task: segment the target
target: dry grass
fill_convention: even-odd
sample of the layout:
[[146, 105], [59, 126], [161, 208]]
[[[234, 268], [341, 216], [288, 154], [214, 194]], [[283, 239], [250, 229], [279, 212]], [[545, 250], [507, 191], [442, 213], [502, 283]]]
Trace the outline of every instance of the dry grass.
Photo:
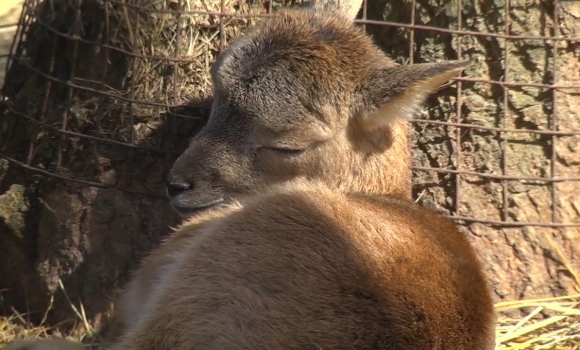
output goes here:
[[[496, 308], [501, 315], [496, 330], [498, 345], [497, 350], [552, 349], [580, 349], [580, 294], [562, 297], [496, 303]], [[527, 316], [520, 318], [508, 317], [511, 312], [519, 310], [527, 310]]]
[[[140, 56], [130, 59], [123, 81], [126, 82], [120, 91], [110, 91], [114, 93], [123, 93], [132, 100], [152, 102], [175, 105], [203, 97], [210, 93], [211, 85], [209, 71], [211, 64], [223, 45], [238, 35], [254, 21], [242, 18], [232, 19], [224, 18], [224, 23], [220, 24], [221, 19], [219, 15], [194, 14], [178, 15], [158, 12], [163, 11], [185, 12], [198, 11], [217, 13], [222, 11], [220, 1], [185, 0], [177, 1], [158, 1], [120, 0], [123, 5], [107, 2], [105, 10], [114, 34], [110, 39], [111, 45]], [[223, 11], [230, 14], [244, 14], [259, 13], [260, 9], [254, 10], [247, 6], [237, 8], [238, 0], [223, 0]], [[165, 112], [155, 107], [136, 104], [132, 114], [137, 117], [151, 118]], [[165, 59], [187, 60], [180, 62], [170, 61]], [[223, 24], [224, 31], [220, 34], [220, 28]], [[136, 11], [136, 6], [140, 7], [142, 11]]]
[[61, 281], [59, 279], [59, 287], [77, 317], [74, 323], [79, 324], [81, 326], [65, 327], [73, 330], [69, 333], [62, 333], [60, 325], [47, 326], [46, 323], [48, 312], [52, 309], [53, 299], [50, 300], [49, 305], [42, 318], [40, 324], [36, 325], [32, 324], [29, 320], [28, 314], [20, 313], [11, 307], [13, 314], [10, 316], [0, 316], [0, 350], [6, 344], [18, 340], [54, 337], [64, 338], [84, 342], [87, 349], [98, 349], [100, 336], [94, 330], [87, 319], [82, 304], [77, 307], [70, 299]]
[[[31, 67], [63, 82], [61, 67], [69, 67], [71, 71], [70, 83], [75, 87], [69, 97], [58, 90], [64, 88], [61, 83], [52, 85], [44, 123], [59, 128], [63, 112], [59, 106], [68, 105], [69, 131], [84, 133], [92, 129], [98, 137], [152, 148], [166, 149], [162, 140], [150, 137], [167, 115], [175, 112], [168, 106], [178, 106], [204, 100], [211, 93], [210, 67], [220, 49], [254, 23], [257, 18], [242, 17], [267, 12], [262, 3], [233, 0], [216, 1], [192, 0], [108, 0], [87, 0], [82, 2], [77, 23], [76, 1], [60, 0], [24, 0], [25, 18], [21, 26], [27, 37], [18, 42], [14, 56], [24, 59], [25, 64], [13, 63], [6, 79], [6, 85], [21, 86], [20, 81], [26, 82], [20, 90], [7, 90], [5, 98], [16, 111], [34, 118], [47, 90], [46, 80], [38, 77]], [[221, 11], [238, 17], [219, 16]], [[72, 37], [79, 37], [81, 42], [75, 42]], [[202, 11], [208, 14], [196, 14]]]
[[[68, 339], [81, 341], [86, 337], [83, 335], [66, 335], [61, 333], [56, 329], [44, 326], [31, 326], [24, 318], [26, 315], [16, 313], [12, 316], [8, 317], [0, 317], [0, 349], [8, 343], [16, 340], [33, 339], [51, 337], [63, 337]], [[90, 349], [91, 347], [98, 348], [95, 344], [87, 344], [87, 349]]]
[[[496, 308], [499, 313], [499, 320], [496, 328], [497, 350], [580, 350], [580, 294], [563, 297], [503, 302], [495, 304]], [[15, 312], [11, 317], [0, 317], [0, 350], [3, 344], [18, 339], [31, 339], [52, 336], [57, 336], [87, 342], [87, 348], [98, 348], [98, 343], [83, 313], [74, 304], [70, 303], [77, 316], [79, 322], [86, 326], [80, 328], [85, 331], [74, 334], [62, 334], [57, 327], [33, 326], [26, 320], [26, 315]], [[529, 310], [526, 316], [522, 318], [510, 317], [509, 314], [524, 310]]]

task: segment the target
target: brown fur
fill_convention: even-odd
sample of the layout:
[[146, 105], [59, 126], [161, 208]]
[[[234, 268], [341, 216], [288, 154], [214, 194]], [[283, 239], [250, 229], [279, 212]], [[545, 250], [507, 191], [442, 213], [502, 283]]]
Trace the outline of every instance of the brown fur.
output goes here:
[[346, 348], [409, 349], [494, 349], [493, 310], [485, 280], [471, 247], [450, 221], [409, 201], [394, 197], [357, 194], [341, 194], [319, 183], [297, 182], [255, 197], [206, 223], [209, 235], [190, 246], [184, 236], [200, 234], [198, 222], [188, 223], [181, 228], [173, 250], [190, 249], [177, 268], [174, 282], [167, 285], [148, 317], [132, 327], [120, 343], [111, 349], [261, 349], [296, 348], [337, 349]]
[[[374, 46], [369, 38], [351, 24], [360, 3], [356, 0], [341, 7], [319, 1], [312, 11], [284, 11], [257, 26], [222, 53], [212, 70], [215, 88], [215, 102], [207, 126], [198, 134], [171, 170], [168, 193], [177, 211], [190, 218], [156, 251], [143, 261], [119, 302], [114, 325], [118, 339], [106, 348], [134, 350], [155, 349], [451, 349], [493, 349], [495, 316], [487, 282], [472, 247], [450, 221], [410, 201], [410, 179], [406, 121], [420, 106], [426, 96], [461, 70], [465, 62], [397, 66]], [[319, 14], [320, 8], [335, 10], [326, 15]]]

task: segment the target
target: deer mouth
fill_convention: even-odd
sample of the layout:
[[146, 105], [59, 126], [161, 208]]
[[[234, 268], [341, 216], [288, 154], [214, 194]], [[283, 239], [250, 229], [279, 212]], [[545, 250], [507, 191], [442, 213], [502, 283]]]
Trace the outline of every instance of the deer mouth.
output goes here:
[[198, 203], [194, 204], [189, 204], [185, 205], [182, 203], [175, 203], [175, 201], [171, 201], [171, 205], [174, 211], [175, 211], [182, 217], [190, 217], [201, 213], [217, 207], [221, 206], [226, 203], [223, 197], [219, 199], [210, 202], [199, 204]]

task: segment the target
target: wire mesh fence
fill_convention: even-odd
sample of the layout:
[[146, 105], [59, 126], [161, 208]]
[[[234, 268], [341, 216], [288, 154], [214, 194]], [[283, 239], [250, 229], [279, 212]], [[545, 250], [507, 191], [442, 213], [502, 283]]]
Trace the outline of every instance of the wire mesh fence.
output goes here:
[[[415, 197], [421, 201], [434, 186], [444, 187], [443, 193], [433, 195], [430, 201], [460, 223], [478, 223], [499, 227], [523, 227], [580, 228], [580, 220], [575, 220], [573, 210], [580, 211], [580, 206], [575, 200], [563, 203], [580, 179], [577, 165], [580, 159], [563, 160], [557, 149], [580, 138], [579, 116], [569, 107], [562, 111], [563, 98], [570, 107], [579, 101], [580, 82], [570, 62], [562, 63], [563, 54], [580, 43], [580, 30], [577, 24], [565, 36], [560, 29], [563, 10], [576, 11], [576, 7], [566, 7], [563, 0], [524, 4], [506, 0], [504, 6], [485, 9], [486, 1], [469, 4], [458, 0], [452, 6], [440, 4], [444, 10], [437, 10], [437, 2], [412, 0], [389, 5], [379, 1], [365, 3], [358, 23], [402, 61], [411, 63], [429, 58], [470, 58], [479, 69], [472, 69], [446, 89], [444, 94], [432, 101], [427, 113], [413, 121], [417, 140], [425, 145], [417, 154], [413, 167], [416, 180]], [[6, 73], [7, 83], [3, 90], [4, 124], [9, 129], [23, 123], [33, 130], [28, 141], [19, 140], [17, 147], [10, 149], [12, 133], [2, 142], [1, 157], [27, 171], [62, 180], [159, 197], [164, 195], [144, 188], [137, 189], [102, 177], [106, 164], [83, 164], [93, 170], [71, 170], [87, 159], [87, 149], [97, 158], [102, 149], [130, 151], [132, 161], [153, 154], [175, 156], [182, 150], [164, 137], [151, 137], [152, 132], [168, 118], [182, 118], [201, 125], [209, 107], [207, 103], [190, 103], [204, 100], [210, 92], [209, 69], [218, 52], [258, 18], [268, 16], [287, 3], [268, 2], [256, 4], [227, 0], [196, 2], [187, 0], [147, 1], [114, 0], [57, 2], [26, 0]], [[537, 195], [549, 198], [549, 204], [536, 206], [537, 215], [519, 216], [513, 197], [527, 190], [513, 189], [518, 186], [541, 188]], [[524, 52], [523, 45], [540, 48], [547, 55], [529, 64], [545, 65], [527, 77], [511, 66]], [[513, 7], [521, 10], [522, 6], [541, 7], [542, 30], [527, 30], [521, 18], [513, 15]], [[35, 76], [34, 97], [19, 102], [13, 87], [22, 87], [22, 73]], [[400, 21], [376, 20], [369, 15], [373, 6], [395, 14]], [[486, 97], [495, 106], [493, 110], [477, 111], [478, 99]], [[447, 27], [436, 24], [437, 11], [446, 12]], [[504, 31], [472, 30], [483, 23], [491, 28], [493, 22]], [[472, 201], [490, 202], [493, 210], [480, 210]], [[448, 159], [440, 163], [433, 145], [439, 145]], [[484, 58], [472, 48], [474, 42], [484, 43]], [[432, 49], [429, 57], [420, 52], [429, 42], [442, 53]], [[523, 95], [536, 98], [531, 102], [518, 101]], [[534, 122], [522, 109], [533, 109]], [[491, 17], [477, 19], [475, 14], [487, 12]], [[493, 139], [493, 146], [473, 140]], [[526, 154], [521, 147], [542, 150]], [[444, 111], [437, 111], [436, 102], [445, 104]], [[30, 40], [38, 31], [43, 33], [40, 39]], [[425, 130], [440, 130], [425, 137]]]

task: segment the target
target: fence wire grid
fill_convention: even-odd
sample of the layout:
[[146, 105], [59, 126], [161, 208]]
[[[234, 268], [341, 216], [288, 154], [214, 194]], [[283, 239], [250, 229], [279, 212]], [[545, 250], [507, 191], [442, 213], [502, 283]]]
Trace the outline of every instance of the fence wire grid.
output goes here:
[[[411, 15], [407, 24], [368, 19], [368, 3], [364, 0], [361, 18], [355, 22], [364, 27], [381, 26], [398, 28], [408, 33], [408, 61], [413, 63], [416, 46], [415, 36], [420, 32], [431, 32], [454, 36], [458, 42], [467, 37], [478, 37], [502, 39], [505, 44], [503, 48], [504, 70], [502, 79], [492, 80], [465, 76], [454, 79], [456, 119], [444, 121], [424, 118], [411, 120], [417, 125], [431, 125], [454, 128], [456, 134], [453, 167], [440, 167], [414, 166], [413, 172], [433, 172], [448, 175], [454, 187], [454, 211], [449, 217], [461, 223], [478, 223], [499, 227], [515, 227], [532, 226], [557, 228], [580, 227], [580, 222], [561, 222], [557, 208], [558, 191], [556, 183], [579, 182], [580, 177], [559, 176], [556, 167], [556, 145], [561, 137], [580, 135], [580, 130], [569, 130], [559, 122], [559, 112], [556, 95], [564, 91], [580, 92], [580, 85], [559, 84], [559, 52], [561, 43], [580, 43], [580, 36], [566, 37], [557, 35], [559, 16], [560, 0], [552, 0], [554, 29], [549, 35], [510, 35], [510, 0], [506, 0], [503, 13], [505, 28], [503, 33], [468, 31], [463, 28], [462, 0], [457, 1], [457, 28], [445, 28], [416, 24], [416, 0], [410, 1]], [[69, 128], [69, 107], [64, 110], [58, 127], [46, 121], [47, 102], [55, 86], [65, 87], [68, 103], [76, 92], [88, 92], [104, 98], [113, 98], [129, 110], [130, 125], [134, 125], [132, 109], [137, 105], [166, 109], [179, 108], [182, 104], [177, 100], [161, 102], [136, 98], [132, 92], [133, 82], [129, 94], [120, 94], [79, 83], [75, 78], [76, 58], [81, 44], [92, 45], [108, 52], [113, 52], [130, 57], [166, 62], [175, 66], [173, 73], [173, 88], [177, 89], [178, 83], [183, 79], [177, 66], [190, 63], [194, 59], [181, 54], [178, 47], [173, 55], [149, 55], [127, 50], [113, 42], [104, 36], [94, 41], [82, 37], [80, 0], [76, 4], [77, 11], [71, 19], [73, 30], [68, 32], [53, 27], [37, 14], [38, 0], [26, 0], [12, 47], [6, 71], [6, 78], [10, 73], [10, 68], [15, 62], [36, 74], [47, 82], [39, 118], [33, 117], [6, 104], [6, 110], [16, 116], [58, 135], [62, 139], [73, 137], [140, 151], [176, 155], [178, 151], [146, 146], [136, 143], [134, 135], [128, 140], [116, 140], [98, 135], [74, 131]], [[232, 19], [248, 19], [271, 16], [275, 11], [272, 0], [262, 4], [265, 13], [242, 14], [227, 12], [225, 0], [219, 0], [219, 11], [204, 11], [192, 9], [175, 11], [168, 5], [159, 9], [134, 4], [119, 0], [102, 0], [104, 7], [113, 6], [122, 7], [129, 18], [145, 13], [175, 17], [178, 23], [176, 45], [179, 46], [181, 23], [192, 17], [207, 16], [219, 34], [219, 51], [226, 46], [225, 28]], [[22, 42], [32, 22], [51, 33], [52, 55], [59, 50], [55, 45], [58, 37], [74, 43], [72, 47], [74, 57], [69, 79], [62, 79], [52, 74], [54, 61], [47, 72], [33, 66], [16, 47]], [[551, 82], [515, 82], [507, 80], [510, 70], [509, 63], [510, 47], [514, 42], [523, 40], [543, 42], [552, 46]], [[546, 160], [550, 164], [546, 176], [517, 176], [509, 173], [506, 148], [509, 141], [506, 135], [520, 133], [549, 137], [550, 153]], [[551, 101], [548, 130], [508, 127], [510, 92], [514, 88], [535, 88], [544, 90], [551, 95]], [[541, 183], [549, 186], [551, 197], [551, 219], [540, 222], [527, 222], [510, 220], [508, 213], [509, 200], [508, 187], [511, 182]], [[476, 84], [494, 85], [503, 90], [503, 115], [499, 116], [500, 126], [489, 126], [470, 123], [461, 118], [465, 84]], [[462, 135], [469, 130], [477, 130], [491, 133], [499, 137], [501, 145], [501, 173], [471, 171], [460, 166], [466, 153], [462, 144]], [[477, 177], [484, 182], [495, 182], [501, 184], [502, 190], [501, 213], [499, 218], [491, 218], [462, 215], [459, 209], [465, 176]], [[136, 192], [117, 185], [68, 176], [62, 169], [63, 149], [59, 148], [55, 165], [51, 170], [33, 165], [36, 144], [31, 140], [26, 158], [16, 159], [2, 152], [0, 156], [12, 164], [32, 172], [59, 179], [102, 188], [116, 188], [123, 191], [147, 195], [152, 193]], [[183, 9], [185, 0], [161, 0], [156, 3], [174, 4]], [[465, 51], [459, 43], [456, 47], [457, 58], [466, 58]], [[140, 21], [136, 20], [133, 30], [137, 34]], [[196, 118], [186, 115], [178, 115], [183, 118]]]

